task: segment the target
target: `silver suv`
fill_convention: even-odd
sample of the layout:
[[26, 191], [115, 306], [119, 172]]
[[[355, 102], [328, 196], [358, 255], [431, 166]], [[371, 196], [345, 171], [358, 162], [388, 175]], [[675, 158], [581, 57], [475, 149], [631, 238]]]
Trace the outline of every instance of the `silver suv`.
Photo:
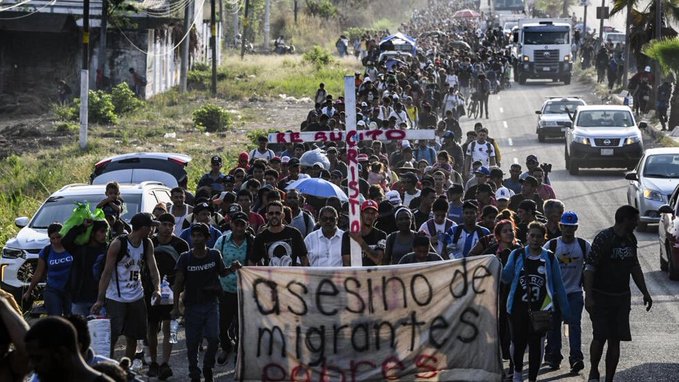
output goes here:
[[[1, 276], [0, 283], [2, 289], [13, 294], [19, 303], [24, 290], [29, 284], [34, 271], [37, 265], [37, 260], [40, 250], [49, 244], [47, 229], [52, 222], [64, 222], [72, 212], [75, 202], [88, 202], [93, 209], [105, 196], [105, 185], [70, 184], [64, 187], [51, 195], [41, 206], [32, 218], [24, 217], [15, 218], [15, 224], [21, 228], [16, 237], [9, 239], [2, 250], [2, 257], [0, 261]], [[170, 189], [159, 182], [144, 182], [137, 184], [120, 184], [121, 198], [125, 201], [126, 211], [122, 218], [129, 222], [132, 216], [138, 212], [151, 212], [158, 202], [170, 203]], [[37, 297], [40, 291], [33, 296]]]
[[636, 166], [644, 152], [641, 130], [647, 127], [646, 122], [641, 122], [637, 125], [632, 112], [628, 106], [608, 105], [590, 105], [578, 107], [566, 132], [565, 157], [566, 169], [573, 175], [577, 175], [580, 168], [626, 168], [630, 170]]

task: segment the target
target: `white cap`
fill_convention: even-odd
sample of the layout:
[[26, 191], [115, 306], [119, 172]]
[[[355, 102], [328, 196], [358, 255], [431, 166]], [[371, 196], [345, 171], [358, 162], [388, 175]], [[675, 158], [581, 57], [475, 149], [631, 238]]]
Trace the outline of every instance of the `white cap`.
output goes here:
[[400, 194], [395, 190], [390, 190], [392, 191], [388, 191], [385, 195], [385, 199], [387, 199], [392, 205], [397, 206], [401, 205], [402, 202]]
[[402, 148], [411, 147], [410, 142], [407, 140], [403, 140], [402, 143]]
[[500, 200], [504, 199], [505, 200], [509, 200], [511, 196], [509, 191], [510, 190], [504, 187], [502, 187], [498, 189], [495, 194], [495, 198], [496, 200]]
[[365, 122], [366, 121], [360, 120], [357, 122], [357, 126], [364, 126], [366, 125]]
[[645, 66], [645, 72], [649, 72], [650, 74], [651, 70], [651, 67], [649, 66]]

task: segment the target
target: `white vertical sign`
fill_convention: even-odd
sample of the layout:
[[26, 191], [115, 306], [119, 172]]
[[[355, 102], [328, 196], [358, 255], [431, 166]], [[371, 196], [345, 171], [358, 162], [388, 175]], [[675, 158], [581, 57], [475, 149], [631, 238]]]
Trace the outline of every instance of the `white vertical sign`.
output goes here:
[[[348, 175], [347, 179], [349, 204], [349, 210], [350, 232], [357, 233], [361, 233], [360, 204], [360, 195], [358, 165], [357, 157], [358, 153], [356, 130], [356, 101], [355, 80], [354, 76], [344, 76], [345, 117], [346, 135], [345, 141], [347, 153]], [[362, 252], [360, 246], [354, 239], [350, 240], [351, 266], [356, 267], [362, 266]]]

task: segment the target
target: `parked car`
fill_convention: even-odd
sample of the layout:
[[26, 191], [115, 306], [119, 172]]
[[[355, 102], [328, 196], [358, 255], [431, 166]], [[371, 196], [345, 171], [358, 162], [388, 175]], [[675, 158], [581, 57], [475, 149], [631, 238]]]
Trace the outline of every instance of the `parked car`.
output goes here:
[[640, 212], [640, 223], [638, 228], [643, 231], [648, 223], [657, 223], [660, 217], [658, 210], [662, 205], [667, 204], [672, 192], [679, 183], [679, 148], [673, 147], [666, 148], [655, 148], [647, 150], [635, 169], [624, 176], [629, 182], [627, 192], [627, 203], [636, 207]]
[[[1, 277], [0, 284], [2, 289], [12, 294], [19, 303], [24, 290], [29, 284], [37, 263], [38, 254], [49, 242], [47, 231], [48, 226], [54, 222], [63, 222], [71, 215], [75, 202], [88, 202], [93, 209], [105, 196], [105, 185], [72, 184], [63, 187], [48, 197], [40, 207], [32, 218], [24, 217], [15, 218], [15, 225], [21, 228], [16, 237], [9, 239], [2, 250], [2, 256], [0, 260]], [[170, 202], [170, 188], [159, 182], [150, 181], [137, 184], [120, 184], [121, 197], [125, 203], [125, 209], [122, 219], [128, 222], [137, 212], [151, 212], [158, 202]], [[34, 297], [38, 297], [41, 289], [37, 287]]]
[[543, 104], [540, 110], [536, 110], [536, 114], [538, 115], [536, 131], [539, 142], [544, 142], [547, 137], [556, 137], [563, 138], [568, 125], [572, 123], [567, 110], [574, 112], [580, 106], [586, 105], [585, 101], [577, 97], [549, 97]]
[[90, 184], [103, 185], [111, 181], [116, 181], [119, 183], [125, 183], [134, 184], [146, 181], [158, 181], [171, 188], [176, 187], [187, 180], [186, 166], [190, 163], [191, 157], [187, 155], [174, 153], [167, 153], [152, 152], [148, 153], [132, 153], [113, 156], [102, 160], [95, 164], [95, 167], [90, 177]]
[[581, 167], [592, 168], [612, 168], [619, 167], [631, 170], [637, 165], [644, 152], [642, 136], [640, 129], [647, 128], [646, 122], [641, 122], [637, 125], [632, 112], [628, 106], [614, 105], [589, 105], [578, 107], [572, 118], [572, 122], [566, 131], [565, 158], [566, 169], [573, 175], [577, 175]]
[[667, 204], [662, 205], [658, 210], [660, 216], [659, 221], [658, 233], [659, 241], [659, 254], [660, 270], [668, 272], [670, 280], [679, 280], [679, 185], [672, 191]]

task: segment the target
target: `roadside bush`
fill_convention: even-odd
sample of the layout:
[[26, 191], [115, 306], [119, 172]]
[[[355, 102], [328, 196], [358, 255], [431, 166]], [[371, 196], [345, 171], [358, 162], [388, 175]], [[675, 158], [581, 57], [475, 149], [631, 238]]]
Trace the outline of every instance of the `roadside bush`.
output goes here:
[[111, 92], [111, 99], [116, 114], [119, 115], [132, 112], [140, 108], [144, 105], [144, 101], [137, 98], [135, 94], [126, 82], [122, 82], [113, 88]]
[[[89, 122], [103, 124], [114, 124], [118, 122], [118, 117], [115, 112], [115, 108], [113, 103], [111, 94], [106, 93], [100, 90], [90, 90], [88, 93], [89, 100], [88, 115]], [[74, 103], [77, 111], [80, 107], [80, 99], [76, 99]]]
[[200, 129], [205, 129], [205, 131], [210, 132], [226, 131], [231, 128], [232, 122], [230, 114], [223, 108], [219, 106], [211, 104], [207, 104], [193, 111], [193, 118], [194, 126]]
[[331, 64], [334, 60], [330, 52], [322, 47], [316, 45], [311, 49], [303, 54], [303, 60], [314, 65], [318, 69], [325, 67]]
[[59, 121], [73, 121], [77, 120], [79, 116], [79, 111], [77, 107], [76, 109], [72, 103], [65, 104], [58, 103], [54, 103], [49, 107]]
[[74, 134], [79, 132], [80, 126], [79, 124], [74, 122], [68, 121], [63, 121], [56, 124], [56, 132], [63, 135], [69, 135]]

